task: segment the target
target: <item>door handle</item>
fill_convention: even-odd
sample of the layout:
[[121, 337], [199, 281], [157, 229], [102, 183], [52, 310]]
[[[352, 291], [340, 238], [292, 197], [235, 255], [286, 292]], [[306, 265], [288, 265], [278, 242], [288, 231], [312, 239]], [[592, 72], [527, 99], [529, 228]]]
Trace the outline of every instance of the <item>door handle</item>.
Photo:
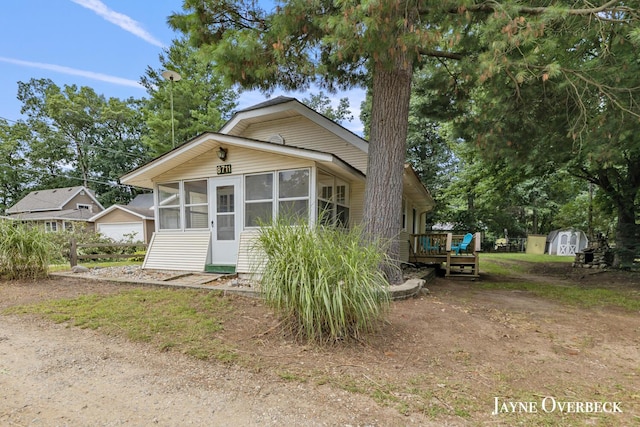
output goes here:
[[211, 220], [211, 228], [214, 228], [214, 222], [215, 221]]

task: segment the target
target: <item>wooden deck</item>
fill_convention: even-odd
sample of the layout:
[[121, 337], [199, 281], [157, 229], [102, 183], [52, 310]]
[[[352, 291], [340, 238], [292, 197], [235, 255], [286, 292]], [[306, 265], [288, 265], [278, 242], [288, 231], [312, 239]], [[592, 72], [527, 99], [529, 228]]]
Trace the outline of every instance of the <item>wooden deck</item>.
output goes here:
[[450, 233], [438, 232], [410, 235], [410, 244], [411, 250], [409, 262], [429, 264], [437, 264], [444, 265], [446, 269], [445, 277], [469, 278], [474, 279], [479, 278], [479, 253], [481, 249], [480, 243], [481, 243], [480, 233], [475, 233], [473, 238], [466, 251], [462, 251], [458, 255], [451, 249], [454, 245], [458, 245], [464, 236]]

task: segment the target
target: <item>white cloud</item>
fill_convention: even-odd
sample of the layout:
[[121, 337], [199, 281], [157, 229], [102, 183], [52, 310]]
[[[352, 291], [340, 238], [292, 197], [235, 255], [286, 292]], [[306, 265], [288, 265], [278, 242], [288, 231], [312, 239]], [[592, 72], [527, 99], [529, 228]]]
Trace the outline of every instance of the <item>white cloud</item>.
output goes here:
[[73, 2], [94, 12], [106, 20], [116, 25], [153, 45], [163, 48], [165, 47], [163, 43], [154, 37], [141, 26], [141, 24], [128, 16], [110, 9], [100, 0], [70, 0]]
[[27, 61], [4, 57], [0, 57], [0, 62], [2, 62], [39, 69], [47, 70], [69, 75], [81, 76], [86, 78], [123, 86], [126, 86], [144, 89], [137, 81], [89, 71], [81, 70], [59, 65], [35, 62]]

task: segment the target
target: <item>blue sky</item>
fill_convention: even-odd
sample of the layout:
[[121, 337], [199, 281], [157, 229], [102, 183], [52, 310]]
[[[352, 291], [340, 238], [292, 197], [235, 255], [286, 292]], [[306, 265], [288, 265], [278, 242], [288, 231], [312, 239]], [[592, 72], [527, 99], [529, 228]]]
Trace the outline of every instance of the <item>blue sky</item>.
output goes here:
[[[137, 83], [147, 67], [159, 68], [158, 57], [164, 47], [170, 46], [172, 40], [180, 36], [168, 27], [166, 20], [171, 13], [181, 11], [182, 0], [3, 0], [0, 16], [0, 117], [12, 121], [19, 120], [21, 104], [17, 99], [18, 81], [26, 82], [33, 78], [48, 78], [60, 87], [73, 84], [92, 87], [95, 91], [108, 97], [126, 98], [131, 97], [140, 98], [146, 96], [146, 91]], [[360, 104], [364, 97], [363, 90], [355, 90], [330, 96], [336, 100], [348, 96], [355, 120], [342, 125], [361, 135], [362, 127], [358, 119]], [[240, 95], [239, 108], [262, 102], [266, 97], [260, 93], [248, 92]], [[272, 96], [283, 94], [301, 99], [309, 95], [298, 93], [286, 93], [277, 89]]]

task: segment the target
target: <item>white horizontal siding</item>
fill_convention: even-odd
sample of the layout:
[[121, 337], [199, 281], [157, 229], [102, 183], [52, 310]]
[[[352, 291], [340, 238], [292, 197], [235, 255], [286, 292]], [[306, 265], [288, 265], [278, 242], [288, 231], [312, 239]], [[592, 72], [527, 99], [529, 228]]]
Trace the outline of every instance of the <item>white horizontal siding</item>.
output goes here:
[[224, 164], [230, 164], [232, 167], [232, 175], [261, 172], [282, 169], [289, 169], [307, 167], [313, 166], [314, 162], [281, 155], [276, 155], [255, 150], [233, 147], [228, 147], [228, 156], [227, 160], [223, 162], [217, 158], [217, 155], [213, 149], [203, 155], [186, 162], [166, 173], [160, 175], [153, 179], [156, 182], [165, 182], [184, 179], [194, 179], [212, 177], [217, 176], [217, 165]]
[[252, 124], [242, 132], [241, 136], [267, 142], [275, 134], [281, 135], [284, 139], [284, 145], [316, 150], [333, 154], [366, 174], [367, 160], [367, 153], [322, 127], [303, 117], [297, 117]]
[[260, 274], [260, 265], [265, 259], [264, 253], [257, 248], [257, 239], [259, 235], [259, 230], [252, 229], [243, 231], [240, 233], [240, 237], [237, 263], [236, 270], [238, 274]]
[[192, 232], [156, 232], [153, 236], [148, 249], [142, 269], [146, 269], [188, 271], [204, 271], [206, 263], [209, 257], [209, 251], [211, 240], [211, 236], [210, 231], [196, 231]]
[[350, 226], [352, 227], [357, 225], [361, 225], [363, 220], [364, 204], [365, 182], [352, 182], [350, 188]]

